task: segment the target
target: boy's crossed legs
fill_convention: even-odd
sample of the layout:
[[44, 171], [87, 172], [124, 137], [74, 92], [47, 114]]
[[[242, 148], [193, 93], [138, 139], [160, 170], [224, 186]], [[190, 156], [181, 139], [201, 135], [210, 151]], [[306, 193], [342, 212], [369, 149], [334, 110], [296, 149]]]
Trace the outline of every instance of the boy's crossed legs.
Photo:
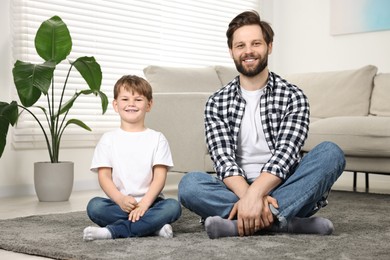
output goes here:
[[132, 222], [128, 220], [128, 213], [122, 211], [118, 205], [106, 198], [94, 198], [89, 203], [87, 207], [87, 212], [90, 219], [101, 227], [85, 227], [83, 234], [83, 239], [89, 241], [99, 239], [110, 239], [131, 237], [155, 235], [161, 236], [167, 238], [173, 237], [173, 231], [171, 225], [169, 224], [177, 220], [181, 214], [181, 205], [174, 199], [157, 199], [155, 203], [149, 208], [141, 219], [136, 222]]

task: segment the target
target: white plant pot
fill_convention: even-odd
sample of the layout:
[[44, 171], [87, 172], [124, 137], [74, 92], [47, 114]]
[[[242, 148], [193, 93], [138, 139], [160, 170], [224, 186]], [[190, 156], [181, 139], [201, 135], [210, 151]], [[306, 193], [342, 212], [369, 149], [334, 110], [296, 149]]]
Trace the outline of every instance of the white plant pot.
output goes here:
[[34, 184], [36, 193], [39, 201], [44, 202], [51, 202], [68, 201], [71, 194], [73, 188], [74, 176], [74, 162], [61, 162], [57, 163], [45, 162], [35, 162], [34, 165]]

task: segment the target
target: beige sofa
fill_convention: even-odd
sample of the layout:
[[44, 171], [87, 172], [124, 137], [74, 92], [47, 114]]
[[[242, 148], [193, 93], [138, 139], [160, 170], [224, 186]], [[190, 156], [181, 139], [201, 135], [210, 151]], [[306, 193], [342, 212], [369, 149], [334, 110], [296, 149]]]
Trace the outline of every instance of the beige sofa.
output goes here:
[[356, 187], [356, 172], [366, 173], [366, 188], [368, 188], [368, 173], [390, 174], [390, 73], [378, 73], [375, 66], [369, 65], [355, 70], [300, 74], [290, 75], [284, 78], [300, 87], [308, 97], [311, 108], [311, 120], [308, 138], [303, 149], [305, 152], [309, 151], [317, 144], [325, 140], [332, 141], [338, 144], [344, 152], [346, 157], [346, 171], [354, 172], [354, 187]]
[[146, 117], [146, 122], [147, 126], [153, 129], [161, 131], [165, 135], [169, 142], [174, 162], [174, 166], [172, 171], [183, 172], [198, 170], [202, 171], [213, 172], [212, 163], [207, 151], [204, 134], [204, 125], [203, 116], [204, 106], [209, 96], [214, 92], [230, 81], [238, 74], [234, 68], [219, 66], [214, 66], [199, 68], [180, 68], [153, 66], [149, 66], [144, 69], [145, 78], [149, 81], [153, 88], [153, 94], [154, 102], [152, 110]]
[[[347, 161], [346, 170], [353, 172], [361, 172], [368, 173], [390, 174], [390, 74], [377, 73], [376, 66], [366, 66], [359, 69], [342, 71], [298, 74], [285, 76], [287, 80], [303, 89], [309, 99], [311, 107], [311, 121], [309, 135], [304, 147], [305, 152], [309, 151], [317, 144], [326, 140], [336, 142], [345, 153]], [[154, 92], [154, 106], [151, 113], [147, 117], [148, 126], [164, 133], [169, 141], [175, 165], [172, 171], [185, 172], [196, 170], [212, 172], [214, 168], [208, 155], [204, 139], [203, 111], [205, 102], [211, 94], [234, 78], [238, 74], [233, 67], [216, 66], [200, 68], [178, 68], [154, 66], [148, 66], [144, 71], [145, 77], [152, 85]]]

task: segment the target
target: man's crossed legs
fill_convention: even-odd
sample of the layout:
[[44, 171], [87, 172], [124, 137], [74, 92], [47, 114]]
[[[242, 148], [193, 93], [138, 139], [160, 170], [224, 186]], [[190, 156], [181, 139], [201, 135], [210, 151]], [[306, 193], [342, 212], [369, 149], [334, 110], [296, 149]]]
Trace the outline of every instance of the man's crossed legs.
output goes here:
[[[332, 186], [344, 170], [345, 164], [344, 154], [338, 146], [330, 142], [323, 142], [317, 146], [307, 154], [303, 158], [293, 173], [280, 185], [272, 191], [269, 195], [277, 200], [279, 206], [277, 209], [270, 205], [271, 211], [275, 218], [274, 224], [266, 231], [273, 232], [293, 233], [300, 234], [311, 234], [330, 235], [333, 231], [333, 225], [330, 220], [320, 217], [312, 217], [320, 208], [326, 206], [327, 202], [327, 197]], [[205, 219], [205, 228], [210, 238], [214, 238], [230, 236], [238, 236], [237, 220], [227, 220], [233, 205], [240, 199], [231, 191], [230, 191], [222, 181], [209, 174], [201, 172], [191, 172], [184, 175], [179, 185], [179, 201], [187, 208]]]

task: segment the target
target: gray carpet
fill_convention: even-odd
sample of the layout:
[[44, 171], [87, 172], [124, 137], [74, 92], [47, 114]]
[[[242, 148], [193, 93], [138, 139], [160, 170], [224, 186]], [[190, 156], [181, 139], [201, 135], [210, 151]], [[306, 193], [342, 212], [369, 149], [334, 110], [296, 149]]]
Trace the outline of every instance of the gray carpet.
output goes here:
[[369, 259], [390, 259], [390, 195], [385, 195], [332, 191], [329, 205], [317, 214], [331, 219], [335, 226], [335, 234], [328, 236], [272, 234], [250, 237], [238, 238], [240, 237], [210, 240], [199, 223], [199, 218], [188, 210], [184, 210], [181, 218], [173, 224], [175, 235], [171, 240], [157, 237], [134, 238], [87, 242], [82, 241], [82, 232], [85, 227], [92, 224], [84, 212], [32, 216], [6, 220], [0, 220], [0, 248], [7, 250], [59, 259], [200, 259]]

